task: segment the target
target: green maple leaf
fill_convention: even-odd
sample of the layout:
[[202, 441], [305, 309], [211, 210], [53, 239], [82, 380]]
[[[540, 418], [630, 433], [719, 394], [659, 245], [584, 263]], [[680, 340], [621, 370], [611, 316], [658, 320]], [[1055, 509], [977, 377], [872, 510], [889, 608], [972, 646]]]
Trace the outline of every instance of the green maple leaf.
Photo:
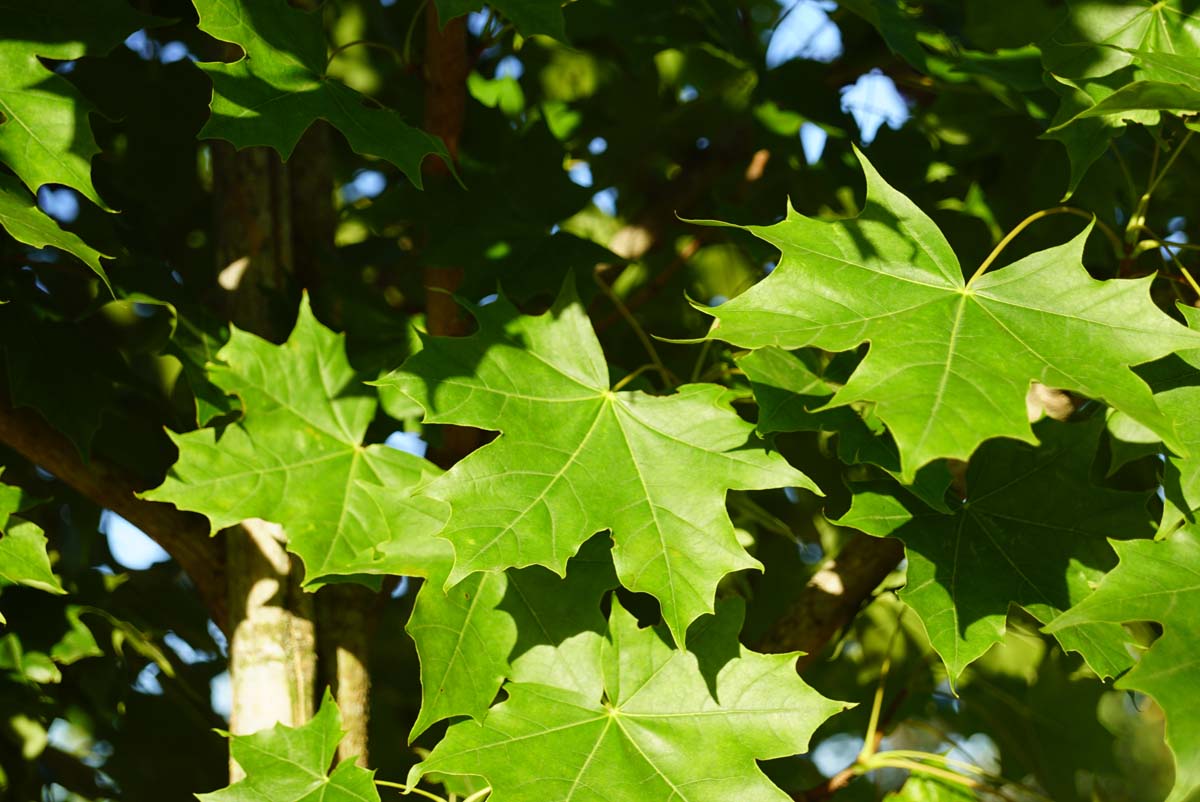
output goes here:
[[274, 0], [240, 0], [236, 4], [217, 0], [193, 0], [199, 15], [199, 28], [217, 39], [239, 45], [246, 55], [233, 63], [211, 62], [199, 64], [213, 82], [212, 115], [200, 133], [200, 137], [226, 139], [238, 147], [270, 146], [287, 160], [303, 133], [318, 119], [324, 119], [342, 132], [355, 153], [383, 158], [398, 167], [416, 186], [421, 187], [420, 165], [426, 155], [434, 154], [449, 162], [448, 152], [440, 139], [408, 125], [396, 111], [371, 106], [372, 100], [326, 75], [327, 52], [320, 12], [306, 13]]
[[[308, 584], [328, 575], [363, 573], [375, 561], [375, 545], [390, 532], [405, 532], [398, 540], [401, 545], [421, 540], [436, 543], [431, 534], [440, 526], [441, 514], [434, 501], [410, 502], [406, 490], [430, 479], [438, 470], [428, 461], [380, 444], [364, 446], [362, 440], [379, 402], [362, 383], [346, 357], [343, 339], [318, 323], [305, 297], [289, 341], [279, 346], [235, 328], [208, 371], [213, 384], [241, 398], [243, 417], [222, 429], [203, 429], [171, 437], [181, 454], [162, 485], [143, 495], [206, 515], [215, 531], [247, 518], [261, 518], [281, 524], [287, 532], [288, 548], [303, 559]], [[440, 558], [434, 546], [405, 563], [406, 573], [426, 574]]]
[[[837, 387], [813, 372], [813, 366], [804, 361], [803, 352], [797, 354], [767, 346], [742, 355], [735, 360], [750, 381], [759, 410], [757, 429], [763, 433], [806, 431], [827, 431], [839, 433], [837, 455], [847, 466], [866, 462], [876, 465], [898, 478], [900, 462], [895, 444], [869, 409], [861, 414], [847, 407], [810, 411], [823, 406], [837, 391]], [[944, 463], [934, 463], [921, 470], [908, 490], [935, 509], [946, 510], [944, 496], [952, 478]]]
[[[561, 0], [499, 0], [486, 3], [512, 22], [515, 27], [525, 36], [541, 34], [566, 42]], [[435, 0], [439, 18], [443, 24], [447, 21], [471, 12], [483, 10], [485, 4], [484, 0]]]
[[57, 594], [66, 593], [52, 570], [47, 553], [47, 540], [42, 529], [31, 522], [13, 518], [4, 526], [0, 542], [0, 584], [18, 584]]
[[1195, 613], [1200, 602], [1200, 531], [1193, 526], [1177, 531], [1168, 540], [1113, 542], [1121, 562], [1107, 575], [1094, 593], [1053, 621], [1046, 629], [1054, 634], [1068, 627], [1098, 623], [1116, 624], [1135, 621], [1155, 621], [1163, 625], [1163, 633], [1128, 674], [1117, 681], [1116, 687], [1142, 691], [1156, 700], [1166, 713], [1166, 738], [1176, 758], [1176, 782], [1167, 802], [1186, 802], [1200, 798], [1200, 668], [1196, 656], [1200, 646], [1200, 620]]
[[569, 281], [552, 309], [540, 317], [523, 316], [504, 299], [473, 311], [480, 327], [476, 335], [459, 338], [425, 337], [423, 349], [381, 383], [393, 384], [425, 408], [427, 423], [451, 423], [504, 432], [497, 440], [473, 453], [422, 491], [449, 504], [449, 518], [440, 536], [452, 542], [456, 559], [448, 582], [456, 584], [471, 573], [540, 564], [562, 574], [568, 560], [594, 532], [612, 530], [616, 571], [625, 587], [657, 596], [666, 621], [681, 643], [689, 622], [711, 609], [716, 585], [729, 572], [762, 566], [739, 545], [723, 502], [726, 490], [799, 486], [816, 490], [814, 483], [764, 446], [730, 407], [726, 389], [713, 385], [686, 385], [667, 398], [610, 390], [605, 356]]
[[70, 0], [0, 0], [0, 73], [5, 76], [0, 88], [0, 160], [9, 166], [32, 192], [45, 184], [60, 184], [73, 188], [102, 208], [107, 209], [91, 181], [91, 157], [100, 152], [87, 119], [93, 108], [70, 82], [45, 67], [38, 59], [74, 60], [87, 55], [102, 55], [118, 45], [132, 32], [164, 21], [135, 11], [125, 0], [91, 0], [83, 4]]
[[1073, 194], [1093, 163], [1105, 153], [1113, 139], [1122, 134], [1127, 124], [1133, 122], [1148, 126], [1158, 125], [1160, 115], [1157, 110], [1134, 109], [1096, 114], [1095, 110], [1103, 103], [1124, 88], [1131, 86], [1130, 70], [1122, 70], [1110, 75], [1094, 79], [1067, 79], [1055, 76], [1047, 76], [1047, 84], [1059, 97], [1059, 107], [1049, 127], [1041, 138], [1059, 141], [1066, 150], [1070, 166], [1070, 174], [1064, 200]]
[[[37, 504], [40, 500], [34, 497], [25, 490], [17, 486], [0, 483], [0, 531], [4, 530], [11, 515], [21, 512]], [[5, 467], [0, 465], [0, 477], [2, 477]]]
[[[908, 558], [907, 585], [900, 596], [922, 619], [934, 647], [945, 663], [952, 681], [972, 662], [1003, 638], [1009, 603], [1019, 604], [1044, 624], [1087, 595], [1114, 561], [1106, 537], [1128, 538], [1149, 533], [1146, 506], [1149, 494], [1112, 491], [1089, 484], [1088, 475], [1103, 422], [1100, 418], [1086, 424], [1061, 424], [1050, 420], [1038, 425], [1041, 448], [1004, 440], [986, 444], [972, 460], [966, 476], [967, 498], [951, 515], [937, 513], [898, 494], [867, 492], [855, 494], [851, 508], [839, 522], [877, 536], [894, 536], [904, 541]], [[1114, 625], [1097, 625], [1058, 631], [1063, 647], [1081, 652], [1098, 674], [1111, 677], [1129, 666], [1124, 630]]]
[[978, 798], [968, 789], [964, 787], [913, 774], [908, 779], [900, 790], [890, 793], [885, 797], [884, 802], [972, 802]]
[[1050, 86], [1060, 97], [1060, 106], [1050, 127], [1042, 137], [1060, 141], [1066, 149], [1072, 166], [1067, 196], [1073, 193], [1091, 165], [1103, 154], [1113, 139], [1122, 134], [1128, 123], [1137, 123], [1147, 127], [1160, 125], [1162, 112], [1167, 112], [1184, 118], [1187, 125], [1195, 127], [1194, 116], [1200, 112], [1200, 92], [1196, 88], [1200, 79], [1200, 58], [1149, 51], [1130, 51], [1134, 63], [1111, 74], [1089, 79], [1069, 79], [1055, 76], [1050, 79]]
[[[47, 540], [42, 529], [30, 522], [12, 516], [38, 502], [21, 488], [0, 483], [0, 586], [7, 584], [18, 584], [57, 594], [66, 593], [57, 576], [53, 573], [47, 552]], [[5, 617], [0, 612], [0, 624], [6, 623]], [[5, 470], [0, 466], [0, 475]]]
[[1107, 75], [1133, 63], [1136, 57], [1131, 51], [1150, 51], [1187, 56], [1200, 56], [1200, 22], [1190, 10], [1185, 10], [1185, 0], [1131, 0], [1127, 2], [1100, 2], [1075, 0], [1068, 3], [1068, 14], [1061, 26], [1042, 46], [1043, 64], [1048, 72], [1070, 78], [1092, 78]]
[[274, 802], [379, 802], [379, 795], [373, 780], [374, 773], [355, 765], [353, 758], [343, 760], [329, 771], [343, 734], [339, 710], [327, 689], [318, 713], [307, 724], [294, 728], [279, 725], [250, 735], [231, 736], [230, 754], [246, 774], [242, 780], [226, 788], [210, 793], [197, 795], [198, 799], [210, 802], [260, 802], [265, 799]]
[[408, 781], [411, 786], [426, 774], [483, 775], [491, 785], [493, 802], [546, 802], [566, 800], [717, 802], [735, 798], [752, 802], [790, 798], [766, 779], [754, 761], [803, 753], [815, 728], [846, 705], [820, 697], [795, 674], [795, 655], [760, 655], [737, 644], [736, 634], [742, 622], [740, 605], [723, 606], [714, 623], [693, 635], [693, 651], [674, 651], [654, 629], [639, 629], [635, 619], [614, 599], [600, 671], [603, 681], [585, 693], [579, 689], [529, 683], [509, 683], [507, 700], [491, 709], [483, 721], [456, 723], [425, 761], [411, 769]]
[[1154, 430], [1173, 448], [1180, 446], [1174, 423], [1158, 409], [1146, 384], [1127, 368], [1200, 343], [1200, 336], [1175, 323], [1154, 306], [1148, 295], [1149, 279], [1098, 281], [1091, 278], [1080, 263], [1087, 230], [1066, 244], [1032, 254], [1007, 267], [964, 281], [960, 264], [941, 232], [911, 201], [887, 184], [860, 153], [867, 180], [867, 201], [860, 216], [827, 223], [789, 210], [787, 220], [769, 227], [743, 227], [782, 250], [780, 266], [763, 281], [720, 307], [701, 309], [718, 318], [709, 336], [749, 348], [773, 345], [789, 349], [812, 345], [841, 352], [870, 341], [870, 352], [829, 403], [834, 406], [869, 400], [894, 437], [900, 452], [902, 481], [910, 483], [920, 467], [941, 456], [966, 460], [979, 444], [995, 436], [1035, 442], [1024, 403], [1031, 380], [1105, 400]]
[[1055, 648], [1052, 640], [1018, 625], [1007, 633], [1005, 639], [966, 672], [957, 691], [962, 703], [961, 718], [955, 719], [962, 732], [983, 732], [998, 745], [1003, 776], [1014, 778], [1034, 777], [1054, 802], [1092, 800], [1089, 791], [1080, 794], [1079, 771], [1111, 776], [1120, 773], [1116, 758], [1116, 738], [1101, 720], [1102, 699], [1112, 694], [1111, 686], [1099, 682], [1091, 671], [1081, 670], [1080, 661]]
[[[1114, 452], [1127, 451], [1132, 458], [1159, 453], [1166, 463], [1162, 482], [1166, 504], [1160, 527], [1160, 535], [1169, 533], [1186, 520], [1194, 520], [1194, 513], [1200, 510], [1200, 418], [1194, 411], [1200, 407], [1200, 349], [1183, 350], [1168, 358], [1140, 369], [1143, 376], [1155, 391], [1156, 401], [1165, 414], [1179, 421], [1180, 437], [1192, 456], [1186, 458], [1170, 453], [1162, 453], [1158, 436], [1118, 413], [1110, 416], [1109, 427]], [[1193, 330], [1200, 329], [1200, 310], [1193, 307], [1179, 306], [1180, 310]]]
[[569, 563], [565, 579], [540, 566], [497, 573], [474, 573], [447, 591], [435, 577], [422, 586], [406, 629], [413, 639], [420, 659], [422, 706], [410, 736], [411, 741], [435, 721], [464, 714], [481, 720], [505, 680], [573, 686], [585, 692], [600, 680], [591, 669], [597, 665], [604, 623], [599, 611], [601, 595], [616, 584], [606, 538], [592, 538]]
[[106, 256], [90, 246], [74, 233], [61, 229], [56, 222], [38, 208], [33, 198], [10, 176], [0, 175], [0, 225], [16, 240], [35, 248], [53, 246], [73, 255], [89, 267], [112, 293], [112, 286], [99, 260]]

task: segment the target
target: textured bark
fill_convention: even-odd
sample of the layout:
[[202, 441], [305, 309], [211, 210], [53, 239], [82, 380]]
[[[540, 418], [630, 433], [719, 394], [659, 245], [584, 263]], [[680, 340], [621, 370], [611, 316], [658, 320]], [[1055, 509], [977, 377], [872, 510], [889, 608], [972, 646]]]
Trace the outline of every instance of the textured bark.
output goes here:
[[288, 318], [284, 306], [290, 306], [285, 291], [292, 260], [291, 200], [287, 171], [275, 152], [266, 148], [234, 149], [230, 143], [215, 140], [212, 144], [213, 168], [213, 190], [217, 230], [216, 245], [218, 283], [224, 291], [227, 316], [237, 327], [274, 341], [283, 339], [277, 320]]
[[[296, 727], [311, 718], [315, 696], [316, 646], [312, 598], [300, 589], [302, 570], [298, 560], [286, 553], [282, 528], [264, 521], [248, 520], [226, 531], [227, 590], [230, 615], [229, 664], [232, 694], [230, 732], [243, 735], [281, 723]], [[292, 256], [291, 200], [287, 171], [274, 152], [261, 147], [238, 151], [223, 142], [213, 144], [214, 204], [219, 283], [226, 292], [228, 317], [239, 327], [276, 342], [285, 339], [280, 321], [291, 316], [283, 311]], [[243, 776], [239, 766], [230, 759], [231, 782]]]
[[162, 547], [188, 575], [213, 619], [222, 630], [229, 632], [225, 587], [225, 569], [224, 548], [220, 538], [210, 538], [208, 524], [202, 516], [180, 510], [169, 504], [140, 499], [134, 494], [149, 487], [146, 482], [96, 455], [84, 464], [75, 446], [34, 411], [26, 409], [14, 409], [4, 391], [0, 387], [0, 441], [30, 461], [46, 470], [100, 507], [112, 510], [138, 527]]
[[300, 139], [288, 164], [292, 241], [294, 273], [299, 285], [311, 291], [320, 285], [324, 273], [337, 263], [334, 242], [337, 218], [333, 202], [334, 181], [331, 155], [332, 129], [325, 121], [318, 120]]
[[[312, 596], [299, 589], [300, 566], [297, 559], [286, 552], [284, 532], [278, 525], [250, 518], [227, 532], [228, 591], [231, 620], [235, 622], [229, 643], [229, 667], [233, 698], [229, 730], [235, 734], [247, 734], [281, 723], [296, 727], [313, 716], [316, 651]], [[231, 780], [242, 776], [231, 761]]]
[[351, 584], [335, 584], [323, 588], [317, 596], [320, 668], [323, 682], [330, 686], [341, 712], [344, 736], [338, 747], [337, 757], [339, 761], [354, 758], [359, 765], [367, 767], [369, 760], [369, 716], [370, 698], [369, 649], [372, 621], [377, 595], [365, 587]]
[[758, 650], [770, 653], [801, 651], [806, 653], [797, 661], [797, 671], [802, 671], [815, 660], [833, 637], [857, 615], [864, 602], [904, 557], [901, 541], [859, 534], [847, 543], [835, 557], [823, 563], [788, 609], [757, 645]]
[[[466, 81], [469, 69], [467, 58], [465, 17], [458, 17], [441, 28], [435, 3], [427, 3], [425, 15], [426, 37], [424, 71], [425, 85], [424, 108], [424, 129], [444, 140], [453, 161], [457, 162], [466, 109]], [[467, 321], [453, 295], [462, 283], [463, 271], [459, 266], [425, 265], [422, 282], [426, 288], [426, 328], [433, 336], [461, 336], [468, 332]], [[444, 426], [442, 430], [442, 445], [430, 455], [432, 461], [447, 468], [480, 445], [479, 430], [464, 427]], [[449, 180], [449, 167], [439, 159], [428, 159], [422, 164], [428, 180]]]

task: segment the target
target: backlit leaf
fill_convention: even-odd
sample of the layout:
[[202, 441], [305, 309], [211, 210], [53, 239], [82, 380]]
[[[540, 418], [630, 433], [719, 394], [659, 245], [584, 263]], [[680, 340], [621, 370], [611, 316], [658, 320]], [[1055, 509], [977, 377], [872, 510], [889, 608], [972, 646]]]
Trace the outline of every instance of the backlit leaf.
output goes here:
[[697, 653], [673, 650], [654, 629], [639, 629], [635, 619], [614, 600], [603, 661], [603, 687], [586, 694], [576, 689], [522, 682], [507, 685], [508, 699], [489, 711], [482, 723], [467, 721], [452, 726], [443, 741], [409, 774], [410, 785], [427, 773], [483, 775], [492, 785], [494, 802], [545, 802], [569, 799], [626, 802], [660, 799], [699, 802], [736, 799], [760, 802], [790, 799], [761, 773], [754, 761], [805, 752], [813, 730], [844, 705], [821, 697], [796, 675], [793, 655], [759, 655], [735, 643], [741, 616], [738, 606], [723, 607], [713, 630], [696, 639], [702, 643]]
[[625, 587], [657, 596], [673, 635], [682, 642], [687, 625], [711, 609], [716, 585], [728, 572], [760, 566], [738, 542], [723, 502], [727, 490], [795, 486], [816, 489], [812, 482], [767, 448], [729, 406], [727, 391], [715, 385], [692, 384], [665, 398], [609, 389], [608, 368], [587, 317], [569, 283], [551, 310], [540, 317], [523, 316], [504, 299], [473, 311], [480, 331], [463, 338], [425, 338], [425, 347], [381, 383], [392, 383], [423, 406], [427, 423], [451, 423], [504, 432], [498, 439], [473, 453], [422, 491], [449, 505], [449, 520], [440, 535], [453, 543], [456, 562], [448, 580], [453, 585], [472, 573], [541, 564], [559, 573], [584, 541], [602, 529], [612, 529], [617, 573]]
[[[909, 200], [886, 183], [860, 153], [868, 188], [866, 205], [858, 217], [828, 223], [790, 211], [786, 220], [770, 227], [745, 227], [782, 250], [781, 265], [767, 278], [730, 302], [706, 311], [718, 319], [710, 336], [742, 346], [817, 347], [841, 352], [870, 341], [870, 352], [830, 402], [833, 406], [868, 400], [894, 436], [900, 452], [902, 481], [911, 482], [918, 468], [941, 456], [966, 460], [980, 443], [995, 436], [1034, 442], [1024, 402], [1031, 381], [1105, 400], [1159, 433], [1171, 447], [1181, 447], [1175, 424], [1157, 408], [1147, 386], [1128, 367], [1195, 345], [1200, 336], [1171, 321], [1149, 301], [1147, 279], [1098, 281], [1089, 276], [1080, 262], [1086, 231], [1064, 245], [1041, 251], [966, 283], [956, 256], [937, 227]], [[1084, 351], [1074, 345], [1082, 340], [1090, 344]]]

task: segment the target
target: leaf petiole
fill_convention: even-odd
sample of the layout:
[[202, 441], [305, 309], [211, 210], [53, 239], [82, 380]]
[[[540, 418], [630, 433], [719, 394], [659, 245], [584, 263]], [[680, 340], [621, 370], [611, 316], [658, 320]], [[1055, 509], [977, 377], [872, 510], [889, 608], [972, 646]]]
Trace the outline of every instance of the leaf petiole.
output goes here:
[[967, 282], [968, 288], [984, 273], [1012, 241], [1027, 227], [1038, 220], [1057, 214], [1071, 214], [1095, 222], [1096, 226], [1103, 232], [1113, 246], [1114, 253], [1118, 258], [1122, 256], [1123, 249], [1120, 239], [1108, 225], [1097, 219], [1095, 215], [1079, 208], [1067, 206], [1060, 206], [1038, 211], [1028, 216], [1014, 227], [996, 246]]
[[[403, 795], [415, 794], [437, 802], [449, 802], [445, 798], [417, 787], [378, 779], [372, 780], [377, 786], [396, 789], [400, 791]], [[470, 799], [475, 799], [473, 795]]]

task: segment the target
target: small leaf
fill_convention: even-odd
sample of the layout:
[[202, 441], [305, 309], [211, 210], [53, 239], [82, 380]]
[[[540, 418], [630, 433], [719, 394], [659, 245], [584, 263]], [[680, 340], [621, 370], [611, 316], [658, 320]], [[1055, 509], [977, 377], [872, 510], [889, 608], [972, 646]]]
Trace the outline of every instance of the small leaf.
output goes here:
[[31, 522], [14, 518], [4, 527], [0, 542], [0, 583], [18, 584], [57, 594], [66, 594], [59, 580], [53, 573], [47, 554], [47, 540], [42, 529]]
[[294, 728], [281, 725], [249, 735], [231, 737], [230, 754], [246, 774], [245, 778], [226, 788], [210, 793], [197, 795], [198, 799], [213, 802], [311, 802], [379, 802], [379, 795], [373, 780], [373, 773], [356, 765], [353, 758], [345, 759], [329, 771], [343, 734], [339, 709], [327, 689], [318, 712], [307, 724]]

